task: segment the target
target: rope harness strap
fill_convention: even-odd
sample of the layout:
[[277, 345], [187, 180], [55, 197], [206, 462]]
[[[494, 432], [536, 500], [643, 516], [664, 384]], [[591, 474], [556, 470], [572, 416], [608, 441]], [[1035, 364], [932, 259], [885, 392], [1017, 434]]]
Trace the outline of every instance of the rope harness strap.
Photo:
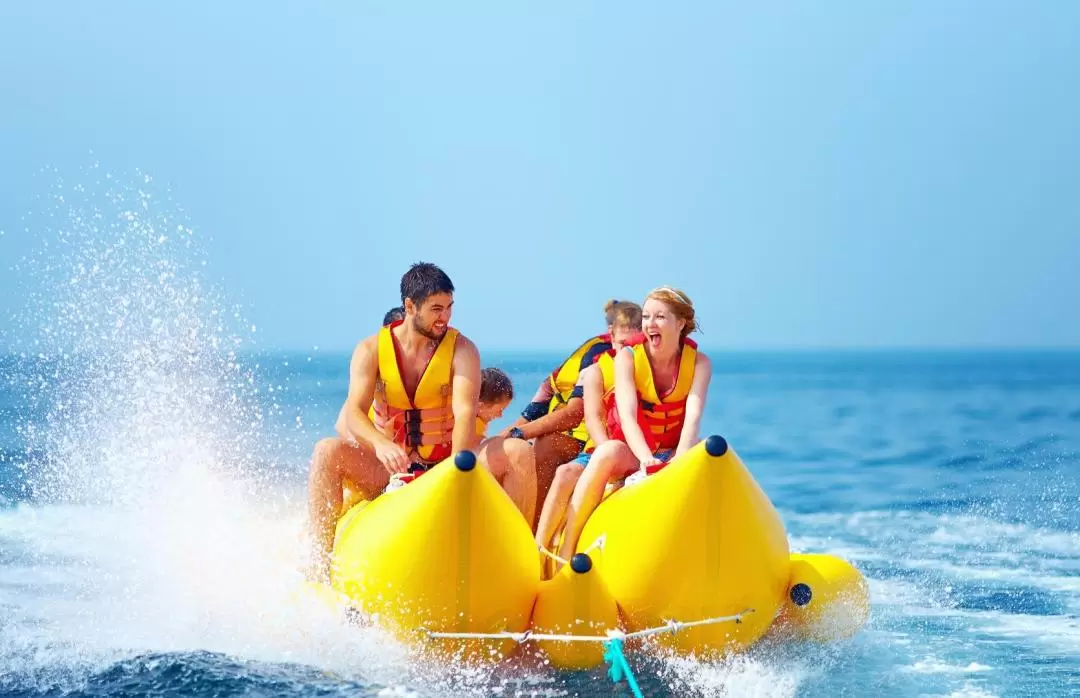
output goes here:
[[665, 633], [675, 634], [687, 628], [726, 622], [740, 623], [745, 615], [754, 612], [754, 608], [749, 608], [737, 614], [685, 622], [670, 620], [663, 625], [628, 633], [616, 629], [607, 631], [607, 635], [570, 635], [535, 633], [530, 630], [518, 633], [506, 631], [491, 633], [445, 632], [425, 631], [430, 639], [469, 639], [512, 640], [520, 644], [531, 641], [584, 642], [602, 642], [605, 648], [604, 660], [609, 664], [609, 676], [615, 684], [625, 678], [635, 697], [640, 698], [642, 695], [623, 651], [624, 641]]

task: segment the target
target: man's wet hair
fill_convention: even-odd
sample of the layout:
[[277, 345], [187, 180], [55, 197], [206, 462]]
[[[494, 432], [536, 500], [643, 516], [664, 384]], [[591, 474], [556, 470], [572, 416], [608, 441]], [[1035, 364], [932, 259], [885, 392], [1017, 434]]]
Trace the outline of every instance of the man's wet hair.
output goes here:
[[397, 306], [387, 311], [383, 319], [383, 325], [388, 325], [399, 320], [403, 320], [405, 316], [405, 312], [403, 306]]
[[479, 401], [490, 404], [502, 399], [513, 400], [513, 388], [512, 381], [506, 373], [497, 368], [489, 367], [481, 370], [481, 383]]
[[402, 304], [409, 299], [419, 307], [430, 296], [439, 293], [452, 294], [455, 290], [452, 282], [448, 275], [439, 267], [431, 263], [420, 262], [412, 265], [408, 271], [401, 278], [400, 289]]

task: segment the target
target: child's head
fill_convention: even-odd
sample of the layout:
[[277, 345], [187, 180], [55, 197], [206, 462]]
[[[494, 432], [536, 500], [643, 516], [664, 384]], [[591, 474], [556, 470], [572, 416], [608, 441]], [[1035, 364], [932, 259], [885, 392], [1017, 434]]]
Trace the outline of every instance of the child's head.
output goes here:
[[618, 349], [627, 344], [636, 335], [640, 334], [642, 329], [642, 308], [638, 304], [628, 301], [620, 301], [612, 299], [604, 307], [605, 317], [608, 327], [608, 331], [611, 337], [613, 348]]
[[398, 306], [391, 309], [385, 313], [382, 324], [385, 326], [404, 319], [405, 315], [404, 307]]
[[511, 380], [506, 373], [497, 368], [484, 368], [481, 372], [481, 382], [477, 416], [485, 422], [489, 422], [502, 416], [503, 412], [513, 399], [513, 388]]

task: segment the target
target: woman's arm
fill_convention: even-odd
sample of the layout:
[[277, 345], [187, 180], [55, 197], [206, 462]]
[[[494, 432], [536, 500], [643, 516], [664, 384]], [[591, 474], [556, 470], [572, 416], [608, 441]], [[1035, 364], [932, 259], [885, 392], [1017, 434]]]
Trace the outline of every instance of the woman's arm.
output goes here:
[[634, 357], [632, 351], [620, 350], [615, 357], [615, 392], [616, 404], [622, 431], [628, 446], [641, 463], [650, 463], [655, 460], [638, 422], [639, 399], [634, 377]]
[[678, 456], [696, 444], [698, 439], [701, 418], [703, 414], [709, 385], [711, 378], [711, 361], [704, 353], [698, 352], [695, 361], [693, 382], [686, 401], [685, 410], [685, 415], [678, 445], [674, 455]]

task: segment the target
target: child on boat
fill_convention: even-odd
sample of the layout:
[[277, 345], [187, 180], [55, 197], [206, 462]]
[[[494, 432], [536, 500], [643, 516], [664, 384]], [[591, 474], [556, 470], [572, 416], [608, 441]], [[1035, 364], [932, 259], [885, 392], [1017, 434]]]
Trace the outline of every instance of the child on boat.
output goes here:
[[651, 292], [644, 303], [642, 315], [642, 337], [617, 352], [614, 361], [614, 391], [606, 397], [607, 429], [611, 438], [597, 447], [575, 487], [567, 507], [567, 521], [559, 553], [560, 558], [568, 559], [574, 554], [585, 522], [599, 503], [610, 480], [622, 480], [638, 471], [648, 475], [696, 444], [711, 373], [711, 362], [687, 336], [697, 328], [693, 304], [686, 293], [663, 286]]

